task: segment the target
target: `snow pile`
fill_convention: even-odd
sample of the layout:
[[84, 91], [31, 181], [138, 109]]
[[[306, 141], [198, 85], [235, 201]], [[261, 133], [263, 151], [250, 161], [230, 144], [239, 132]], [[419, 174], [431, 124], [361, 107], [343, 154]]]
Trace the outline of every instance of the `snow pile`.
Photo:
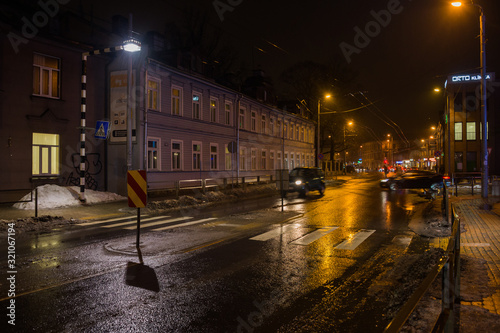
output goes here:
[[[38, 208], [42, 209], [46, 209], [70, 206], [76, 206], [81, 205], [79, 198], [79, 187], [75, 186], [65, 187], [52, 184], [48, 184], [37, 187], [38, 195]], [[86, 188], [85, 193], [86, 202], [89, 204], [101, 203], [105, 202], [121, 200], [125, 200], [127, 198], [114, 193], [94, 191]], [[14, 208], [26, 210], [31, 210], [35, 209], [35, 202], [34, 200], [30, 202], [19, 202], [13, 205]], [[31, 199], [31, 194], [28, 194], [19, 201], [27, 201]], [[35, 198], [35, 193], [33, 193], [33, 198]]]

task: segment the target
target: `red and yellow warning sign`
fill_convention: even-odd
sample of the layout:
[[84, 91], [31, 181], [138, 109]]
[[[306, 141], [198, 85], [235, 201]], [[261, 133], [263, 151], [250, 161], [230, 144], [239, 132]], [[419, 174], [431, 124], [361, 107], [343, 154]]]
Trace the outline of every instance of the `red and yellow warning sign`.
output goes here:
[[130, 170], [127, 174], [127, 179], [128, 201], [128, 206], [131, 207], [144, 208], [147, 203], [147, 174], [145, 170]]

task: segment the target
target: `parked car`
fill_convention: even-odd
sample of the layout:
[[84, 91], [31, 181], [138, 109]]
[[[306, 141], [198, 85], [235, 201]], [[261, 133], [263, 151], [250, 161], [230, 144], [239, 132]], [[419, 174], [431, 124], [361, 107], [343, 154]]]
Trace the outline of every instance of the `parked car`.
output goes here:
[[300, 195], [303, 196], [307, 195], [309, 191], [316, 190], [320, 191], [319, 192], [322, 196], [325, 190], [325, 185], [324, 172], [320, 168], [306, 167], [294, 168], [290, 173], [289, 182], [289, 192], [299, 192]]
[[380, 186], [383, 188], [389, 188], [390, 190], [405, 189], [431, 189], [436, 190], [442, 187], [443, 183], [443, 180], [449, 180], [449, 178], [437, 173], [431, 171], [419, 170], [410, 170], [400, 175], [383, 179], [380, 182]]

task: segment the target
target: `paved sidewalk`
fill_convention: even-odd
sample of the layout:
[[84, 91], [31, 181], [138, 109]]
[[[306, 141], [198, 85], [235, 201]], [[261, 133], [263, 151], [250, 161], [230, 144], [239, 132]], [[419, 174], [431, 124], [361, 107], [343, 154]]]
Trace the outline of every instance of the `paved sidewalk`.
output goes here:
[[494, 314], [500, 315], [500, 207], [499, 198], [490, 198], [489, 203], [494, 203], [492, 210], [484, 210], [484, 200], [477, 196], [461, 197], [452, 199], [461, 220], [461, 224], [464, 226], [466, 231], [461, 233], [461, 254], [475, 258], [484, 259], [487, 265], [490, 285], [495, 291], [493, 295], [484, 299], [480, 302], [462, 302], [462, 304], [478, 306], [483, 308]]

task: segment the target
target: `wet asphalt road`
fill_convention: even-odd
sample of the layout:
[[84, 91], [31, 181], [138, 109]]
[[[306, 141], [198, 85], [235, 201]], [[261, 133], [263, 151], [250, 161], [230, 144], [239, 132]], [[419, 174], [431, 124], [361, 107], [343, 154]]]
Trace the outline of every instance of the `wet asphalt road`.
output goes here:
[[[139, 265], [139, 256], [122, 251], [109, 251], [122, 247], [127, 250], [135, 239], [135, 231], [123, 229], [129, 224], [107, 228], [105, 223], [69, 227], [52, 233], [19, 240], [17, 256], [18, 270], [16, 277], [16, 327], [8, 326], [5, 314], [0, 325], [2, 331], [79, 332], [371, 332], [382, 331], [388, 322], [385, 317], [384, 300], [380, 293], [388, 282], [381, 279], [395, 260], [425, 250], [426, 242], [412, 233], [407, 226], [419, 197], [409, 192], [390, 192], [379, 188], [376, 179], [358, 178], [337, 187], [328, 188], [324, 197], [312, 192], [305, 199], [289, 194], [283, 214], [279, 206], [281, 199], [266, 199], [243, 208], [231, 206], [208, 210], [184, 212], [172, 218], [189, 216], [205, 222], [156, 231], [149, 230], [164, 225], [160, 223], [142, 230], [144, 242], [143, 265]], [[9, 303], [5, 259], [2, 253], [2, 261], [0, 305], [4, 312]], [[0, 246], [4, 249], [8, 246], [1, 239]], [[180, 221], [170, 224], [175, 226], [186, 222]]]

